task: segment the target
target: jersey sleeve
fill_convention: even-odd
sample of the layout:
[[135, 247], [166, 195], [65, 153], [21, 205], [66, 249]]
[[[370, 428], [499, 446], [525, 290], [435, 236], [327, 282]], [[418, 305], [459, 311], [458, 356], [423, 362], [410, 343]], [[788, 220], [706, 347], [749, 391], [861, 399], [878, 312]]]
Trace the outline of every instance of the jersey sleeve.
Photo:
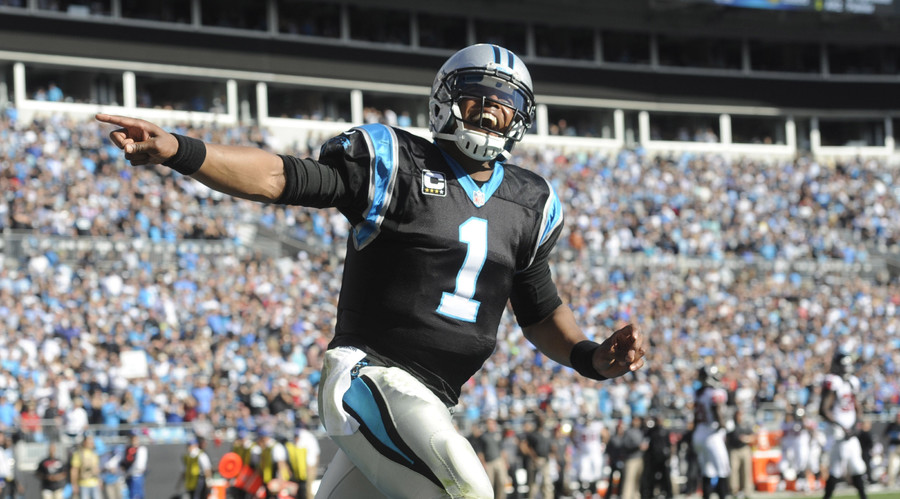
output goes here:
[[549, 258], [562, 231], [563, 214], [562, 205], [549, 183], [550, 195], [546, 203], [541, 217], [540, 232], [536, 245], [534, 257], [529, 266], [515, 275], [510, 300], [519, 325], [523, 327], [537, 323], [550, 315], [562, 302], [550, 271]]
[[318, 160], [297, 158], [293, 156], [282, 155], [285, 177], [285, 189], [276, 203], [320, 208], [329, 207], [336, 207], [353, 223], [358, 223], [366, 205], [372, 162], [372, 152], [363, 134], [359, 129], [353, 129], [330, 139], [322, 146]]

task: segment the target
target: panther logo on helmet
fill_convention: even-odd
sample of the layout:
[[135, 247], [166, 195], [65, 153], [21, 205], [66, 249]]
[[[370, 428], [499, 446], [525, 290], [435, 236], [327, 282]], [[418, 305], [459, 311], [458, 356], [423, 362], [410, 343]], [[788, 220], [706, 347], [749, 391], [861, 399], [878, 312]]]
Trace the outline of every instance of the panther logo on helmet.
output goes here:
[[[489, 44], [477, 44], [463, 49], [451, 56], [438, 71], [432, 87], [429, 105], [430, 129], [434, 138], [454, 142], [465, 155], [477, 161], [491, 161], [499, 157], [506, 159], [515, 143], [521, 140], [534, 121], [535, 107], [531, 76], [522, 60], [510, 50]], [[467, 100], [476, 111], [474, 115], [463, 115], [460, 104]], [[502, 109], [499, 117], [487, 109]]]

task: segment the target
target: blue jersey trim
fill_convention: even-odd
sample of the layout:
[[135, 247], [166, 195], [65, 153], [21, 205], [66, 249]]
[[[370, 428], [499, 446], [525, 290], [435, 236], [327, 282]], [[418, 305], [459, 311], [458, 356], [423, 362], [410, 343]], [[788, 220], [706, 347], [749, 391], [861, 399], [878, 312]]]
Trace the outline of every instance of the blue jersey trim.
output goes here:
[[352, 380], [349, 388], [342, 399], [362, 420], [362, 422], [378, 441], [395, 452], [406, 460], [410, 465], [415, 464], [413, 460], [399, 449], [389, 436], [378, 406], [368, 385], [360, 377]]
[[[469, 198], [476, 207], [480, 207], [486, 204], [502, 183], [504, 176], [504, 171], [503, 164], [498, 161], [493, 161], [492, 175], [489, 181], [480, 187], [475, 182], [465, 171], [459, 163], [448, 154], [439, 146], [438, 147], [457, 179]], [[484, 196], [483, 203], [479, 204], [476, 200], [476, 192], [481, 192]]]
[[554, 189], [546, 179], [543, 180], [547, 183], [550, 195], [545, 203], [540, 226], [540, 235], [532, 251], [528, 266], [532, 264], [537, 254], [539, 249], [548, 239], [555, 230], [563, 223], [564, 217], [563, 207]]
[[543, 225], [543, 231], [538, 246], [542, 245], [552, 233], [563, 221], [563, 208], [561, 202], [551, 185], [547, 183], [550, 190], [550, 196], [546, 204], [542, 221]]
[[354, 244], [357, 249], [361, 249], [373, 241], [379, 233], [386, 211], [389, 206], [396, 181], [398, 167], [397, 163], [399, 155], [397, 138], [393, 130], [388, 126], [381, 124], [369, 124], [357, 127], [362, 133], [369, 149], [370, 165], [370, 177], [368, 197], [369, 205], [363, 213], [364, 220], [354, 226]]

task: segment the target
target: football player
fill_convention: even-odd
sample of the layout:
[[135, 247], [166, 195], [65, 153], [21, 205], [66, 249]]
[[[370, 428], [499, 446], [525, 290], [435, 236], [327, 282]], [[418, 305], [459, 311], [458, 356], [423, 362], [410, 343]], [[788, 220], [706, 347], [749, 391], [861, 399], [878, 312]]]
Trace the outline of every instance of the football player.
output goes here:
[[823, 382], [823, 393], [819, 410], [820, 416], [828, 426], [826, 447], [829, 459], [829, 472], [825, 486], [824, 499], [830, 499], [839, 480], [846, 479], [857, 489], [860, 498], [866, 498], [864, 478], [866, 471], [866, 464], [863, 458], [861, 445], [855, 434], [855, 428], [862, 416], [862, 409], [855, 395], [860, 389], [860, 382], [853, 373], [853, 358], [839, 346], [833, 356], [829, 373], [825, 375]]
[[588, 420], [579, 417], [572, 432], [573, 452], [572, 458], [580, 490], [587, 497], [592, 497], [597, 490], [597, 486], [603, 476], [604, 454], [605, 446], [609, 439], [609, 432], [602, 422], [595, 420]]
[[698, 381], [700, 385], [695, 394], [694, 409], [694, 423], [695, 427], [692, 440], [698, 458], [702, 482], [701, 487], [703, 499], [709, 499], [714, 489], [720, 499], [724, 499], [729, 496], [730, 459], [726, 445], [726, 414], [727, 392], [722, 388], [721, 373], [715, 365], [701, 367], [698, 373]]
[[505, 162], [534, 120], [535, 104], [531, 77], [523, 61], [507, 48], [480, 43], [458, 51], [443, 64], [433, 82], [428, 110], [433, 141], [383, 124], [358, 125], [324, 143], [318, 159], [279, 155], [255, 148], [207, 144], [195, 138], [171, 134], [151, 122], [125, 117], [97, 114], [98, 120], [120, 126], [109, 135], [133, 165], [162, 163], [223, 193], [263, 202], [314, 207], [336, 207], [353, 226], [347, 247], [334, 337], [325, 356], [318, 407], [327, 432], [340, 449], [324, 474], [317, 498], [378, 497], [376, 490], [388, 497], [492, 497], [491, 485], [470, 444], [454, 427], [449, 408], [456, 405], [462, 386], [493, 352], [501, 316], [509, 301], [525, 336], [545, 355], [589, 378], [601, 380], [632, 372], [643, 366], [644, 340], [636, 325], [625, 325], [600, 343], [590, 340], [577, 324], [570, 308], [562, 302], [552, 279], [548, 258], [562, 230], [562, 205], [550, 184], [537, 174]]

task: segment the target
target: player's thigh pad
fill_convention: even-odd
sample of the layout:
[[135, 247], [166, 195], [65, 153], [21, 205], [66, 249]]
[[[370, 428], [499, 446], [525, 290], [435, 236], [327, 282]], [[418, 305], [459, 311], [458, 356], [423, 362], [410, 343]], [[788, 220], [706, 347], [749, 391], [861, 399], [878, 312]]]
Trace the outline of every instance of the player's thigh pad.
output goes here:
[[830, 457], [829, 470], [830, 474], [839, 478], [848, 478], [866, 473], [866, 466], [862, 456], [862, 450], [859, 441], [856, 437], [852, 437], [845, 440], [836, 442], [832, 449]]
[[[325, 383], [320, 394], [320, 411], [326, 412], [326, 430], [340, 448], [370, 482], [386, 495], [393, 498], [492, 498], [493, 493], [489, 479], [471, 445], [455, 428], [448, 409], [428, 388], [403, 369], [373, 366], [361, 367], [356, 378], [351, 375], [352, 367], [343, 362], [329, 362], [328, 357], [333, 351], [326, 353], [325, 371], [336, 366], [345, 373], [324, 372]], [[329, 421], [351, 421], [352, 425], [336, 425], [335, 431], [327, 425]], [[326, 382], [333, 378], [353, 379], [348, 383]], [[327, 411], [340, 411], [339, 415], [328, 415]], [[355, 431], [347, 432], [348, 427], [355, 427]]]
[[702, 475], [709, 478], [716, 477], [726, 477], [730, 475], [730, 461], [724, 437], [724, 432], [718, 429], [705, 425], [700, 425], [695, 429], [692, 442], [698, 457], [698, 461]]
[[724, 429], [720, 429], [711, 434], [708, 440], [708, 444], [712, 459], [714, 463], [716, 471], [716, 476], [720, 477], [726, 477], [730, 476], [731, 472], [730, 460], [725, 439], [725, 433]]

